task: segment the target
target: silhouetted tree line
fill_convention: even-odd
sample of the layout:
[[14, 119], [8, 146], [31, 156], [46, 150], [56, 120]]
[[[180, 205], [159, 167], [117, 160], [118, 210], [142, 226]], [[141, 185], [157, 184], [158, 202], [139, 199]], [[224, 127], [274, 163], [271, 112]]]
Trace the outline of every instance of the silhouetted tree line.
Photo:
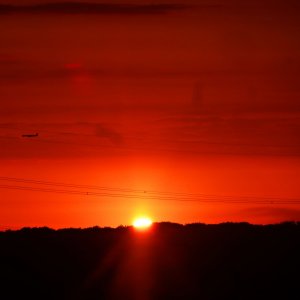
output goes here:
[[194, 224], [184, 225], [165, 222], [154, 224], [151, 230], [140, 233], [131, 227], [74, 229], [74, 228], [55, 230], [48, 228], [24, 228], [20, 230], [0, 232], [0, 299], [6, 300], [13, 299], [122, 299], [126, 300], [193, 299], [244, 299], [300, 299], [300, 223], [294, 222], [263, 226], [244, 223], [225, 223], [217, 225]]

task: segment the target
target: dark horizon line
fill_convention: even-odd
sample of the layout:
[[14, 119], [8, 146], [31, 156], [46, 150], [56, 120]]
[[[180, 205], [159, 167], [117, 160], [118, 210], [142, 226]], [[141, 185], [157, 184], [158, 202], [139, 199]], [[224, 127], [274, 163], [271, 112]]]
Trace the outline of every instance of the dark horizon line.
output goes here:
[[[184, 223], [179, 223], [167, 221], [157, 222], [153, 222], [152, 227], [175, 227], [179, 228], [179, 227], [183, 228], [190, 227], [215, 227], [234, 226], [255, 227], [282, 226], [286, 225], [291, 226], [300, 226], [300, 220], [286, 220], [280, 222], [268, 223], [264, 224], [252, 223], [245, 221], [237, 222], [233, 222], [229, 221], [217, 223], [204, 223], [200, 222]], [[55, 232], [72, 230], [73, 231], [89, 231], [93, 230], [95, 231], [106, 230], [110, 230], [131, 229], [135, 226], [131, 225], [120, 225], [116, 227], [106, 226], [101, 226], [96, 225], [89, 227], [62, 227], [57, 229], [46, 226], [33, 226], [35, 227], [25, 226], [18, 229], [11, 229], [8, 227], [5, 229], [0, 229], [0, 233], [11, 232], [34, 231], [50, 231]]]
[[169, 4], [165, 3], [159, 4], [111, 4], [104, 2], [103, 3], [87, 2], [88, 3], [80, 2], [73, 1], [71, 2], [61, 2], [40, 4], [24, 5], [0, 4], [0, 14], [21, 13], [49, 13], [72, 14], [128, 14], [132, 15], [139, 14], [165, 14], [172, 11], [180, 10], [190, 8], [190, 6], [182, 4]]
[[[88, 2], [74, 1], [52, 2], [36, 4], [24, 4], [26, 5], [4, 3], [0, 4], [0, 15], [20, 13], [21, 14], [55, 14], [92, 14], [113, 15], [111, 14], [134, 15], [140, 15], [166, 14], [173, 11], [178, 11], [197, 8], [204, 9], [224, 9], [228, 8], [231, 9], [235, 7], [240, 8], [245, 8], [249, 9], [251, 8], [264, 9], [279, 8], [283, 10], [284, 6], [268, 1], [260, 3], [255, 1], [254, 5], [250, 3], [236, 4], [232, 5], [229, 3], [200, 3], [196, 4], [172, 3], [167, 0], [159, 4], [145, 4], [121, 3], [95, 2], [92, 1]], [[298, 1], [293, 0], [289, 0], [286, 8], [291, 9], [296, 9], [300, 8]]]

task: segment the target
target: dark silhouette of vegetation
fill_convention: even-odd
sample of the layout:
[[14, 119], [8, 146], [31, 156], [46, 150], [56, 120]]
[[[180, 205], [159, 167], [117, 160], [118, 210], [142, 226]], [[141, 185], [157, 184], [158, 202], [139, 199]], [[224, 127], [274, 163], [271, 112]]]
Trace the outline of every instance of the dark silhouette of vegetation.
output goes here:
[[1, 264], [0, 275], [1, 299], [137, 299], [141, 300], [160, 299], [244, 299], [300, 299], [299, 279], [300, 261], [300, 223], [292, 222], [264, 226], [245, 223], [227, 223], [216, 225], [194, 224], [183, 225], [165, 222], [156, 224], [148, 231], [136, 231], [132, 227], [104, 228], [97, 227], [82, 229], [71, 228], [56, 230], [48, 228], [24, 228], [20, 230], [0, 232], [0, 250]]

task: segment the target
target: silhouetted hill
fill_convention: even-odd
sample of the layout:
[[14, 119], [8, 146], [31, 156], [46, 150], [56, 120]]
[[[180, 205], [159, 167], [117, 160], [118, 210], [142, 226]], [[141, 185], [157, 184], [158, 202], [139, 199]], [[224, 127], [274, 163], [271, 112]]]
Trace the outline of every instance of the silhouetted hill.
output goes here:
[[299, 279], [300, 259], [300, 223], [286, 223], [262, 226], [245, 223], [227, 223], [216, 225], [195, 224], [183, 225], [166, 222], [155, 224], [151, 230], [143, 232], [134, 231], [133, 227], [72, 229], [55, 230], [48, 228], [26, 228], [16, 231], [0, 232], [1, 282], [0, 299], [6, 299], [135, 299], [144, 300], [156, 299], [252, 299], [300, 299]]

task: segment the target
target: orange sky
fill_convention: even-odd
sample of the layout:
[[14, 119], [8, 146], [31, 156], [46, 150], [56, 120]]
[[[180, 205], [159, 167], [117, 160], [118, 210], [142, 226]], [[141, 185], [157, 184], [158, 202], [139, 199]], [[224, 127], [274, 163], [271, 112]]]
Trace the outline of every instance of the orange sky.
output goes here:
[[[255, 199], [262, 198], [299, 199], [300, 144], [299, 140], [300, 118], [300, 80], [299, 5], [296, 1], [244, 1], [242, 5], [237, 1], [171, 1], [169, 6], [147, 6], [147, 1], [132, 2], [118, 1], [118, 3], [139, 3], [139, 6], [124, 6], [108, 0], [105, 6], [94, 6], [92, 12], [86, 3], [76, 10], [73, 5], [56, 7], [54, 12], [48, 7], [41, 8], [33, 4], [48, 3], [55, 1], [5, 1], [17, 5], [8, 9], [0, 5], [0, 166], [0, 177], [9, 177], [86, 185], [173, 193], [177, 192], [198, 194], [228, 196], [238, 199], [243, 196]], [[143, 194], [134, 199], [89, 196], [28, 191], [0, 188], [0, 227], [44, 226], [57, 227], [115, 226], [129, 224], [136, 215], [147, 214], [156, 221], [195, 222], [245, 221], [263, 223], [300, 219], [300, 205], [245, 203], [241, 204], [147, 199]], [[28, 186], [28, 184], [1, 180], [0, 185]], [[39, 137], [31, 139], [21, 138], [22, 134], [39, 132]], [[20, 4], [32, 4], [25, 9]], [[158, 0], [150, 4], [162, 4]]]

